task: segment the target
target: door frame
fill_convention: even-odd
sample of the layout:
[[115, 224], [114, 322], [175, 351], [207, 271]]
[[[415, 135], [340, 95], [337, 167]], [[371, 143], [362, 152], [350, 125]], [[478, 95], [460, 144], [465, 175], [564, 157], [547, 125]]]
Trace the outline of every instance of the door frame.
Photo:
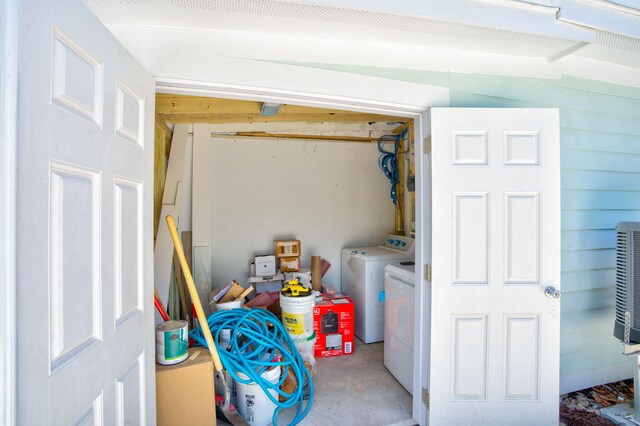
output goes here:
[[[281, 103], [290, 103], [307, 106], [375, 113], [386, 115], [397, 115], [414, 119], [414, 146], [416, 162], [416, 234], [416, 282], [414, 348], [414, 375], [418, 380], [414, 380], [412, 414], [413, 420], [423, 425], [428, 425], [427, 409], [422, 399], [422, 389], [428, 388], [429, 364], [419, 362], [429, 357], [430, 317], [426, 315], [430, 287], [422, 275], [423, 265], [430, 263], [431, 245], [431, 191], [427, 188], [423, 188], [423, 182], [430, 184], [430, 159], [425, 156], [423, 141], [429, 133], [429, 108], [436, 106], [449, 106], [450, 94], [446, 88], [446, 105], [425, 105], [417, 105], [413, 103], [401, 103], [389, 101], [374, 101], [350, 95], [349, 85], [345, 83], [341, 96], [324, 95], [316, 92], [304, 92], [304, 91], [222, 83], [179, 80], [167, 78], [156, 78], [156, 93], [202, 96]], [[399, 99], [414, 99], [409, 93], [421, 92], [426, 93], [435, 87], [418, 84], [412, 84], [404, 97], [401, 93]], [[383, 85], [385, 80], [377, 78], [371, 88], [373, 93]], [[339, 84], [340, 75], [334, 75]], [[367, 77], [363, 77], [364, 85], [367, 81]]]
[[4, 342], [0, 350], [0, 380], [2, 387], [0, 393], [0, 424], [13, 425], [17, 424], [16, 413], [16, 399], [17, 387], [16, 374], [17, 346], [16, 297], [17, 285], [15, 272], [17, 251], [16, 228], [17, 194], [16, 184], [17, 168], [17, 130], [18, 84], [19, 0], [4, 0], [0, 5], [0, 70], [0, 205], [6, 205], [5, 209], [0, 209], [0, 319], [2, 330], [1, 335]]

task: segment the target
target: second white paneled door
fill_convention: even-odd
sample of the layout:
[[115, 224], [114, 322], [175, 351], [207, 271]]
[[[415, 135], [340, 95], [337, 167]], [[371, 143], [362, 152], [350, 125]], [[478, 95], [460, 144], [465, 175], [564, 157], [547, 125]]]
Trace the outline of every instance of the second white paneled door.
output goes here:
[[560, 287], [560, 172], [558, 111], [539, 109], [473, 109], [440, 108], [431, 110], [432, 152], [432, 238], [431, 329], [429, 394], [430, 398], [429, 419], [432, 425], [558, 425], [560, 300], [545, 295], [546, 286]]

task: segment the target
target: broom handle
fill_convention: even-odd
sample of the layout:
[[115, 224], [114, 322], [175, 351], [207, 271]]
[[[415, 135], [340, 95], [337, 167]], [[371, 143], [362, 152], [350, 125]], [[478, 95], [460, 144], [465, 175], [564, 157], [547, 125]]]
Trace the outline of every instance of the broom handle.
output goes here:
[[169, 230], [172, 239], [177, 253], [192, 301], [196, 311], [199, 322], [214, 364], [215, 370], [219, 373], [223, 372], [223, 368], [206, 319], [194, 281], [184, 254], [183, 248], [172, 216], [167, 214], [166, 220]]

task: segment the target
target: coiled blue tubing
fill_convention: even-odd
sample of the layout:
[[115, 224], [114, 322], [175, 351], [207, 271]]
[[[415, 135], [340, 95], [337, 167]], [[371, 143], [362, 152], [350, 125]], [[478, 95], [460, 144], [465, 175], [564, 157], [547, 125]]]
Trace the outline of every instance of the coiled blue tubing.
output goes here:
[[[207, 317], [207, 322], [213, 336], [217, 351], [224, 367], [235, 381], [245, 384], [257, 383], [276, 407], [272, 420], [273, 425], [277, 426], [277, 418], [281, 409], [288, 408], [298, 404], [296, 415], [289, 425], [296, 425], [307, 415], [311, 407], [314, 395], [314, 389], [311, 375], [291, 338], [278, 318], [272, 313], [264, 309], [250, 309], [241, 308], [214, 312]], [[280, 387], [287, 376], [290, 368], [293, 372], [298, 384], [292, 393], [283, 392]], [[261, 377], [264, 372], [279, 365], [282, 369], [281, 379], [274, 384]], [[200, 325], [190, 332], [190, 336], [201, 346], [207, 346]], [[230, 329], [230, 348], [222, 348], [219, 344], [221, 331], [225, 329]], [[308, 380], [309, 390], [309, 399], [305, 405], [303, 399], [303, 386]], [[282, 403], [268, 391], [274, 389], [276, 393], [286, 399]], [[249, 377], [245, 380], [238, 377], [238, 371]], [[278, 355], [281, 357], [278, 361], [273, 361]]]

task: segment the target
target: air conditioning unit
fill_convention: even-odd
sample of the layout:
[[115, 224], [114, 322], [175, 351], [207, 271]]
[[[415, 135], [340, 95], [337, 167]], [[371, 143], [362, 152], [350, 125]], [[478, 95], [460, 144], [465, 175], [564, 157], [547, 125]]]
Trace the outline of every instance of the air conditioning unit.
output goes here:
[[614, 331], [615, 337], [627, 344], [640, 344], [640, 222], [619, 222], [616, 227], [617, 236], [616, 257], [616, 311]]

